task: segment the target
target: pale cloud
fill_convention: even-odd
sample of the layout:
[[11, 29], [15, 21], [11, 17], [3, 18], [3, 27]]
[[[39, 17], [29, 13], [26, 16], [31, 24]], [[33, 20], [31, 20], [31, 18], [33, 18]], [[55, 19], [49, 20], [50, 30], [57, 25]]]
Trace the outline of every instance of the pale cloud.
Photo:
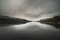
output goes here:
[[59, 11], [57, 12], [49, 13], [49, 12], [57, 10], [60, 10], [57, 8], [59, 8], [58, 4], [58, 0], [2, 0], [1, 5], [1, 10], [2, 14], [1, 12], [0, 15], [4, 15], [13, 17], [17, 18], [21, 18], [26, 19], [32, 21], [38, 21], [45, 18], [50, 18], [55, 16], [59, 14], [60, 16]]

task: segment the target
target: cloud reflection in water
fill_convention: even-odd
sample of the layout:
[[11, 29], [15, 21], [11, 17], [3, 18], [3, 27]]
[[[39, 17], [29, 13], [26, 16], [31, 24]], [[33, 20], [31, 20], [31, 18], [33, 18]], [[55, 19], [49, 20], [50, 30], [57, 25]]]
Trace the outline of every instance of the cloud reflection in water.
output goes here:
[[14, 25], [8, 26], [11, 28], [17, 30], [40, 30], [41, 28], [44, 29], [53, 30], [57, 29], [56, 28], [50, 25], [44, 24], [42, 24], [38, 22], [29, 22], [25, 24], [19, 24], [21, 25], [17, 24], [19, 25]]

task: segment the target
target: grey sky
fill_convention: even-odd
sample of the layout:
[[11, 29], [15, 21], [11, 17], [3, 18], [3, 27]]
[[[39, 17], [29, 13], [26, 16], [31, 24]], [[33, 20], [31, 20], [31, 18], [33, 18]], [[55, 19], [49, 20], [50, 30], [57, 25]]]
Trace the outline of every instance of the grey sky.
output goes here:
[[[1, 11], [0, 15], [4, 15], [18, 18], [22, 18], [32, 21], [37, 21], [45, 18], [49, 18], [53, 17], [57, 15], [60, 15], [59, 10], [59, 0], [0, 0], [2, 1], [0, 7], [1, 5]], [[48, 13], [51, 12], [53, 13]], [[53, 11], [55, 12], [52, 12]]]

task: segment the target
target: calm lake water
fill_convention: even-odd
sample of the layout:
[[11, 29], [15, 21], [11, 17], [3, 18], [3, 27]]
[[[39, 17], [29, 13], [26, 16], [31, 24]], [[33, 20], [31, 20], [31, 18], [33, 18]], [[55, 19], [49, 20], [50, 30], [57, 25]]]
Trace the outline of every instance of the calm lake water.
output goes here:
[[4, 40], [4, 39], [8, 40], [12, 39], [10, 40], [18, 40], [22, 39], [23, 40], [28, 39], [28, 40], [32, 39], [30, 40], [35, 39], [33, 40], [37, 39], [35, 40], [39, 39], [45, 40], [44, 39], [50, 40], [48, 39], [53, 40], [58, 40], [59, 35], [58, 37], [59, 34], [57, 30], [58, 29], [50, 25], [44, 24], [42, 24], [38, 22], [29, 22], [25, 24], [12, 25], [4, 27], [0, 27], [0, 36], [1, 38], [0, 39]]

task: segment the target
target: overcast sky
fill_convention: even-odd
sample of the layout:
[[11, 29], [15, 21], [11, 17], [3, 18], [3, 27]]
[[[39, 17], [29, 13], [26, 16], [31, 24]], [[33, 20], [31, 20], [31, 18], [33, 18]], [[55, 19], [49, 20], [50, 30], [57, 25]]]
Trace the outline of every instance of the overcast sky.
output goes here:
[[45, 18], [49, 18], [53, 17], [57, 15], [60, 15], [59, 10], [60, 12], [59, 7], [59, 0], [1, 0], [1, 6], [0, 4], [1, 8], [1, 12], [0, 15], [4, 15], [18, 18], [22, 18], [32, 21], [37, 21]]

